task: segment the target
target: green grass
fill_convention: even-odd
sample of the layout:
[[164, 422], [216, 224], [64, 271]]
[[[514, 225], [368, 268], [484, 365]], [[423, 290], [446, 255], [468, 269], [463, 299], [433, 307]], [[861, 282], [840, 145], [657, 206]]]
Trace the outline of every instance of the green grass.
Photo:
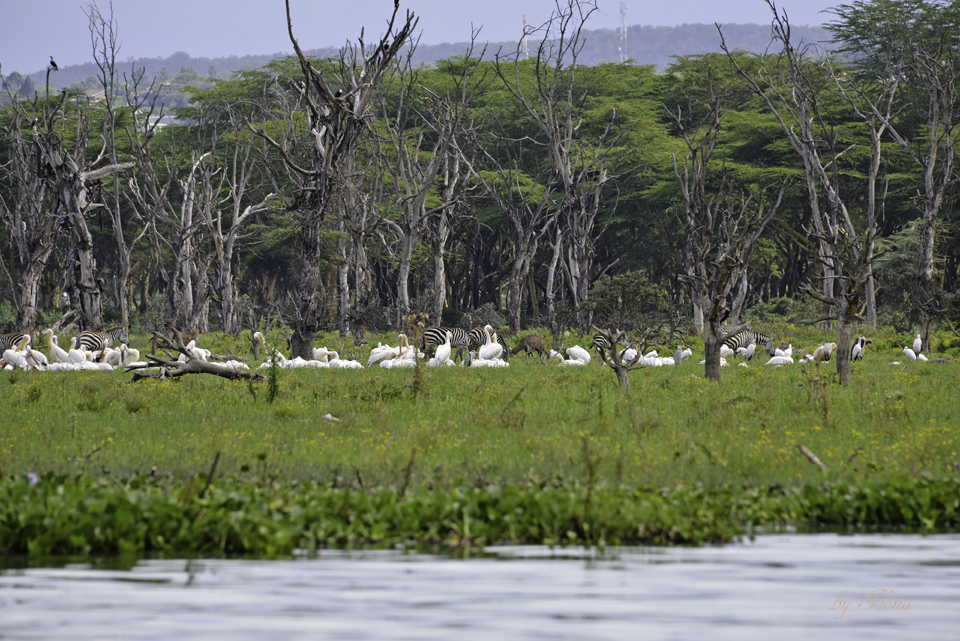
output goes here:
[[[687, 483], [715, 487], [732, 484], [793, 486], [820, 480], [880, 481], [898, 475], [952, 475], [959, 465], [956, 394], [960, 388], [960, 374], [955, 363], [889, 365], [903, 356], [889, 347], [854, 365], [854, 384], [843, 388], [836, 384], [833, 366], [769, 368], [757, 363], [748, 368], [726, 367], [720, 384], [704, 381], [702, 368], [693, 359], [678, 367], [651, 368], [631, 373], [631, 391], [621, 391], [612, 372], [596, 363], [582, 369], [530, 364], [519, 358], [505, 369], [424, 369], [422, 391], [413, 386], [414, 370], [281, 370], [276, 400], [269, 404], [267, 386], [194, 375], [169, 381], [122, 384], [130, 374], [97, 372], [1, 372], [0, 381], [7, 416], [0, 427], [0, 475], [49, 472], [133, 475], [150, 471], [183, 479], [206, 472], [218, 451], [220, 473], [369, 487], [451, 487], [456, 481], [510, 483], [556, 479], [658, 487]], [[811, 450], [830, 468], [825, 474], [797, 451], [800, 443]], [[896, 345], [900, 336], [875, 339]], [[369, 347], [354, 354], [365, 362]], [[328, 413], [340, 421], [324, 421]]]

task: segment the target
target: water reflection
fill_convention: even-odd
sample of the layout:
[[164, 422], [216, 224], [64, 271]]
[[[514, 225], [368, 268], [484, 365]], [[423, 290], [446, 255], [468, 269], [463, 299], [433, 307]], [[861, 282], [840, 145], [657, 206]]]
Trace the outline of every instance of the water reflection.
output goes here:
[[324, 552], [317, 557], [280, 561], [204, 560], [145, 560], [128, 570], [97, 569], [78, 564], [57, 568], [8, 569], [0, 573], [0, 639], [372, 639], [704, 639], [874, 639], [960, 639], [960, 535], [762, 535], [751, 543], [715, 548], [620, 548], [601, 555], [591, 550], [523, 546], [494, 548], [491, 555], [468, 560], [388, 551]]

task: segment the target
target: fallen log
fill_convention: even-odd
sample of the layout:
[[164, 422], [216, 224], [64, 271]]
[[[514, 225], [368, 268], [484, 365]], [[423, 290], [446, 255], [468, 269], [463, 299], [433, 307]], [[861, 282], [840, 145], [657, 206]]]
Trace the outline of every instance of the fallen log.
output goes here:
[[[150, 372], [136, 371], [131, 379], [126, 383], [130, 383], [145, 379], [163, 380], [167, 378], [179, 377], [188, 374], [211, 374], [233, 380], [246, 380], [261, 382], [267, 380], [263, 375], [253, 372], [243, 371], [195, 359], [190, 359], [184, 362], [162, 359], [152, 355], [146, 356], [151, 362], [150, 368], [159, 368], [159, 372]], [[146, 369], [143, 365], [132, 364], [125, 368], [124, 372]]]

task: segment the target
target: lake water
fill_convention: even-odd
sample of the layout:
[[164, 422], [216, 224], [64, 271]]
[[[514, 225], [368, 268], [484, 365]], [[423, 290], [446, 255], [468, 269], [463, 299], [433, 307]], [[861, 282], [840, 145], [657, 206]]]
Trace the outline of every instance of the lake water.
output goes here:
[[762, 640], [766, 641], [851, 639], [960, 640], [960, 535], [883, 535], [787, 534], [761, 536], [744, 544], [699, 548], [617, 548], [604, 551], [523, 546], [490, 548], [484, 557], [465, 559], [392, 551], [324, 552], [314, 557], [275, 561], [225, 560], [143, 560], [130, 570], [103, 570], [80, 564], [56, 568], [9, 569], [0, 572], [0, 639], [43, 640], [357, 639], [384, 640], [631, 639]]

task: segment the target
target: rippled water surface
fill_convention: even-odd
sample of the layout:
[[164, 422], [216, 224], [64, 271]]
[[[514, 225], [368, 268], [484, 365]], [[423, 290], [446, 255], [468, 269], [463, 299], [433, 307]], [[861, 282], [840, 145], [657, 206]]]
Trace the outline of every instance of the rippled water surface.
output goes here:
[[141, 640], [242, 639], [477, 639], [501, 641], [507, 639], [761, 639], [765, 641], [847, 639], [960, 640], [960, 535], [846, 535], [762, 535], [753, 542], [714, 548], [620, 548], [598, 555], [595, 551], [527, 546], [491, 548], [495, 555], [467, 560], [400, 552], [325, 552], [316, 557], [284, 561], [209, 560], [144, 560], [128, 571], [99, 570], [83, 565], [0, 572], [0, 639]]

